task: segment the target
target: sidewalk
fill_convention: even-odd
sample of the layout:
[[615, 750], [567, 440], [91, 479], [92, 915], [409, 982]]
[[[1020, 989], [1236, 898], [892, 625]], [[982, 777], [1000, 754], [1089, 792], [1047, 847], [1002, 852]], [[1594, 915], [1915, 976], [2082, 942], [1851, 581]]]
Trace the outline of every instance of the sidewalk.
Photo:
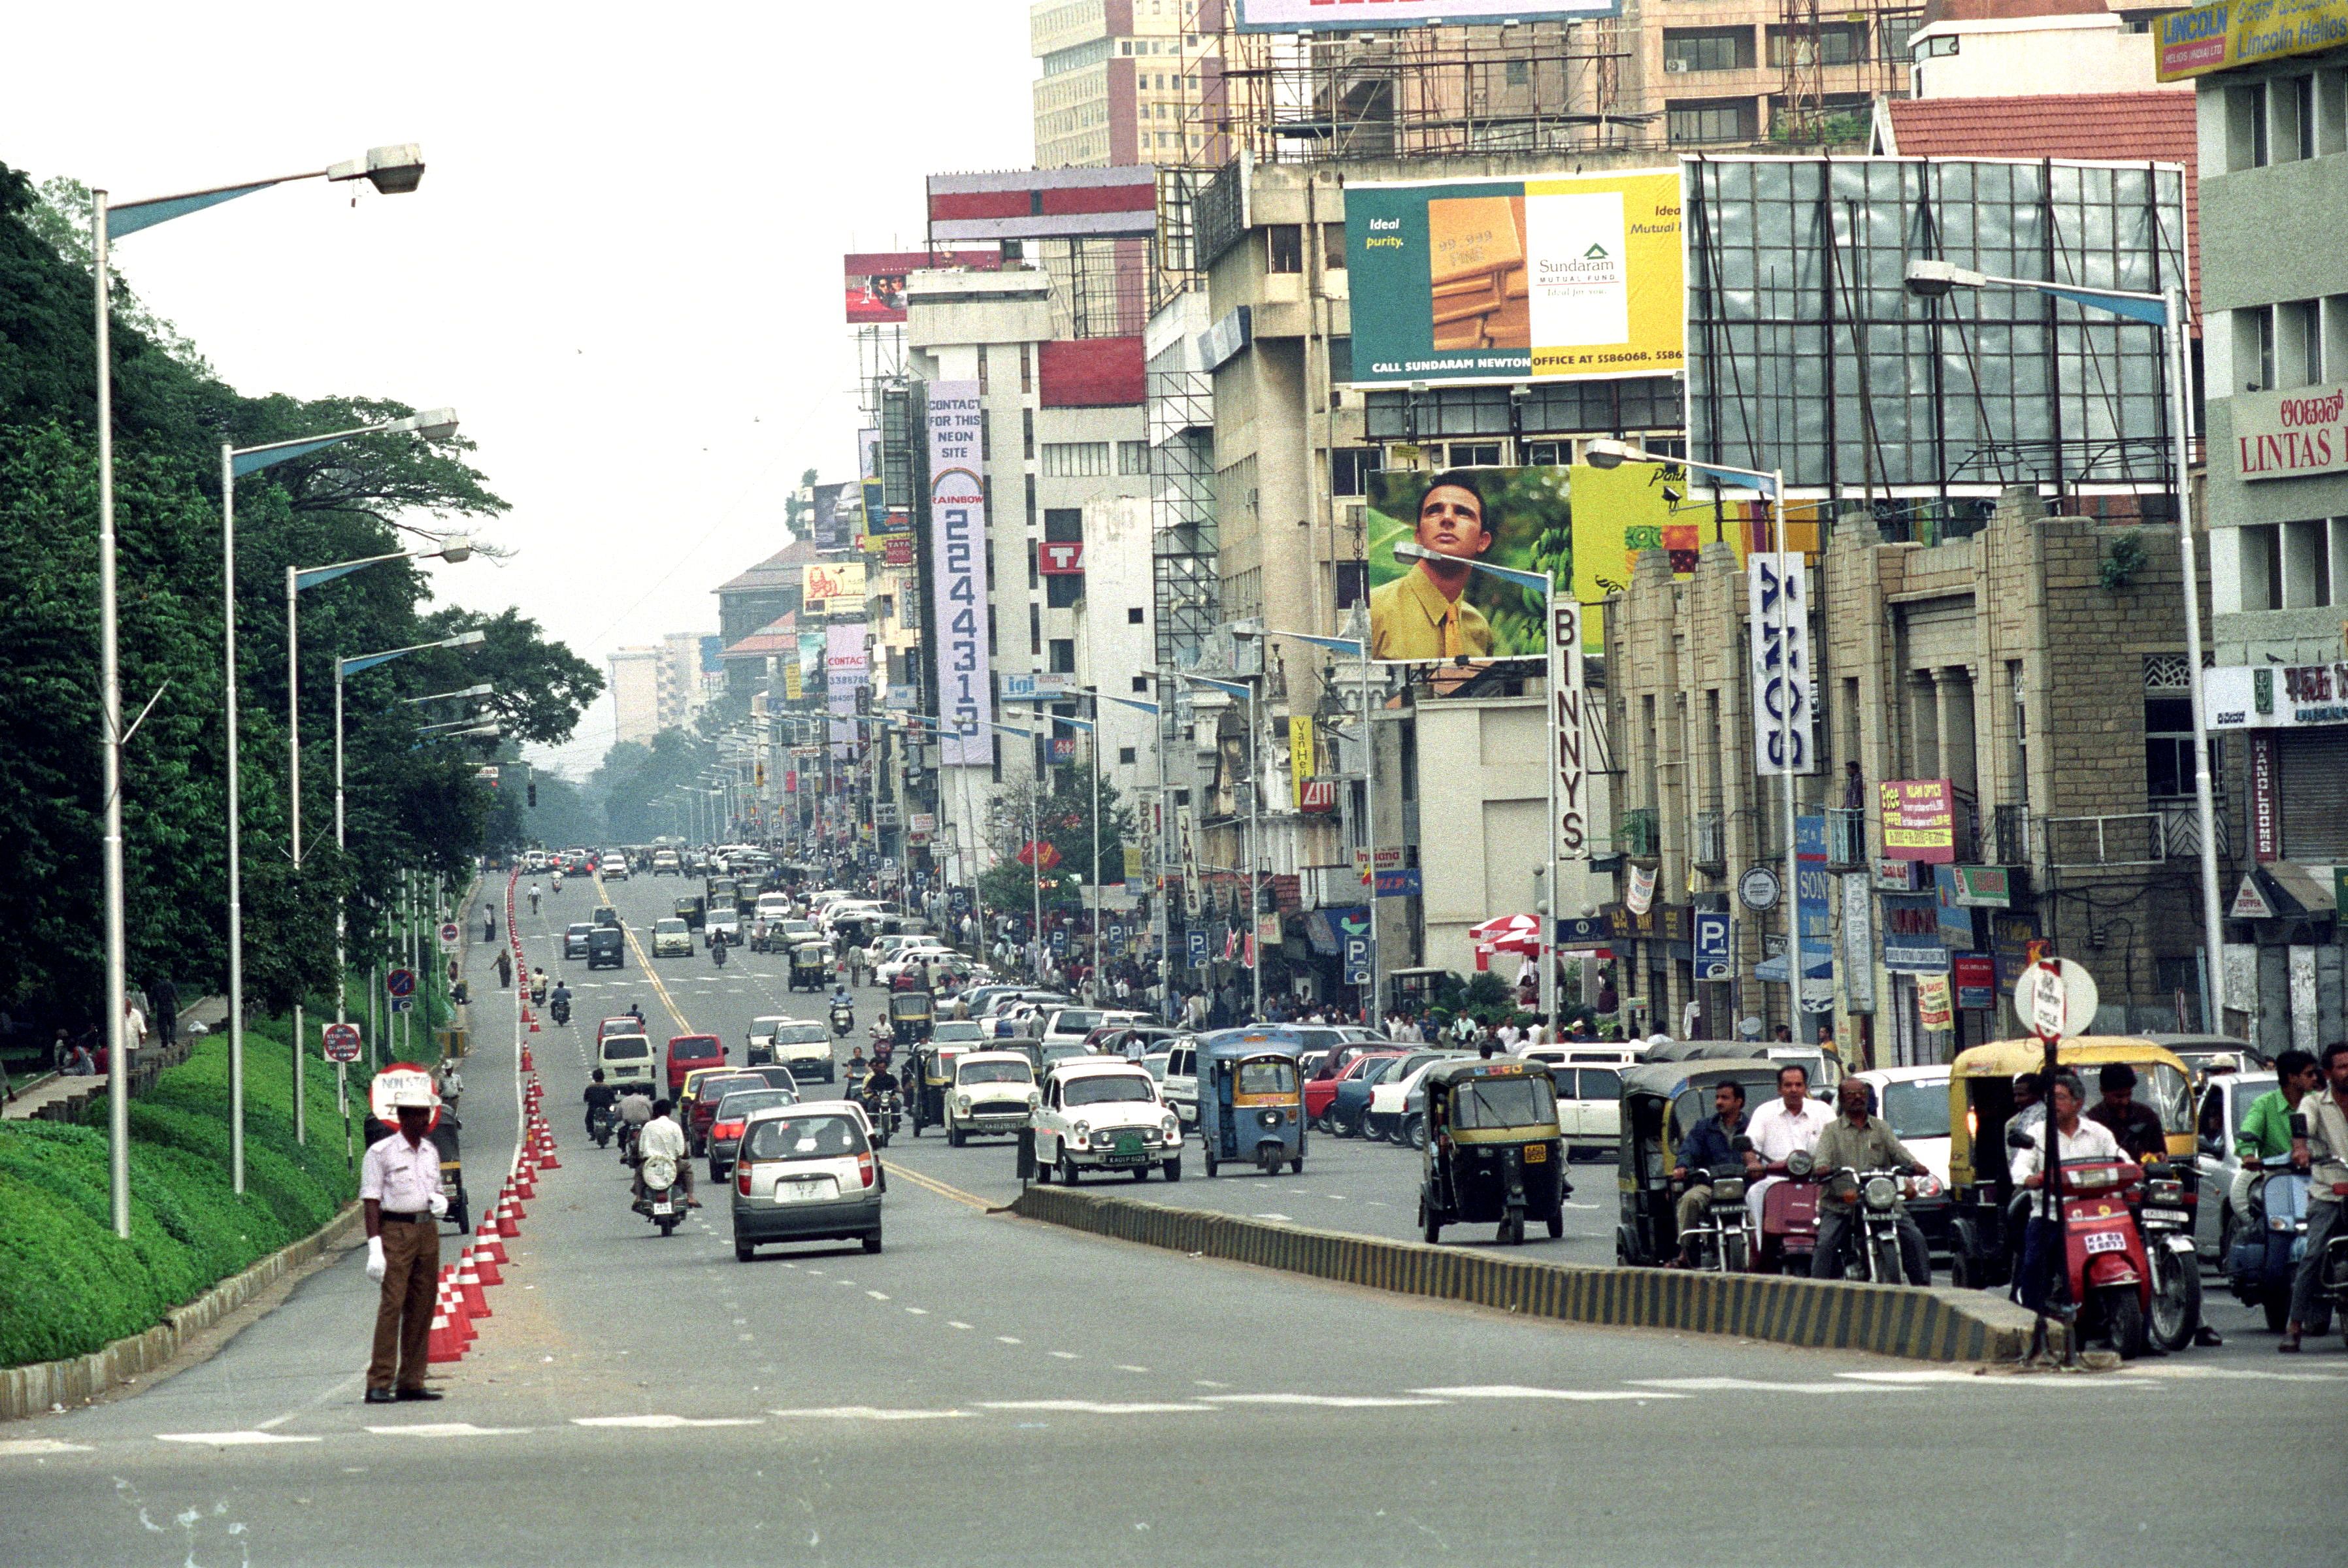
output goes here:
[[[16, 1098], [0, 1104], [0, 1120], [33, 1119], [72, 1120], [81, 1102], [106, 1093], [108, 1081], [104, 1075], [70, 1076], [51, 1072], [18, 1085]], [[208, 997], [181, 1010], [178, 1022], [177, 1047], [168, 1050], [154, 1043], [137, 1052], [130, 1063], [131, 1093], [138, 1094], [165, 1069], [185, 1059], [190, 1044], [189, 1027], [201, 1021], [208, 1032], [218, 1033], [224, 1025], [227, 1010], [226, 998]]]

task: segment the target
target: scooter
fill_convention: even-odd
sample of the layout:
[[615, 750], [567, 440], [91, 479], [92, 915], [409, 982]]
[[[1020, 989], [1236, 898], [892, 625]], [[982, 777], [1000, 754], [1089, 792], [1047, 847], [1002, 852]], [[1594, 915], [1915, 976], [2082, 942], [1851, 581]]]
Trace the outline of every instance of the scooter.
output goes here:
[[1785, 1177], [1764, 1193], [1758, 1257], [1761, 1271], [1807, 1276], [1817, 1245], [1817, 1210], [1822, 1184], [1810, 1153], [1797, 1149], [1783, 1162], [1767, 1165], [1766, 1173]]
[[836, 1037], [844, 1038], [851, 1032], [854, 1027], [854, 1011], [852, 1004], [842, 1002], [835, 1002], [830, 1009], [829, 1019], [833, 1032]]
[[675, 1162], [665, 1154], [656, 1154], [644, 1159], [641, 1171], [641, 1182], [644, 1194], [636, 1206], [660, 1229], [663, 1237], [671, 1235], [685, 1212], [685, 1200], [675, 1185], [678, 1173]]
[[615, 1114], [609, 1105], [597, 1105], [591, 1108], [589, 1114], [590, 1132], [595, 1144], [599, 1149], [608, 1146], [613, 1132]]
[[711, 944], [709, 949], [713, 962], [718, 968], [723, 968], [727, 961], [727, 953], [730, 943], [721, 939]]
[[2152, 1346], [2165, 1353], [2178, 1353], [2193, 1344], [2202, 1324], [2202, 1286], [2199, 1263], [2184, 1184], [2174, 1165], [2157, 1162], [2144, 1167], [2146, 1181], [2136, 1192], [2137, 1218], [2151, 1271], [2148, 1332]]
[[[2125, 1358], [2138, 1358], [2151, 1349], [2147, 1324], [2151, 1306], [2152, 1273], [2142, 1235], [2124, 1192], [2142, 1172], [2132, 1161], [2066, 1163], [2056, 1161], [2053, 1171], [2064, 1235], [2065, 1266], [2054, 1282], [2052, 1297], [2076, 1334], [2100, 1336]], [[2029, 1147], [2032, 1134], [2018, 1129], [2009, 1134], [2009, 1147]], [[2042, 1213], [2043, 1196], [2034, 1194], [2032, 1214]]]
[[550, 1003], [550, 1016], [557, 1026], [567, 1026], [571, 1020], [572, 1004], [568, 997], [557, 995]]
[[2273, 1156], [2260, 1163], [2264, 1177], [2253, 1184], [2250, 1209], [2236, 1229], [2233, 1254], [2226, 1262], [2231, 1291], [2243, 1303], [2261, 1307], [2270, 1332], [2281, 1333], [2288, 1325], [2291, 1295], [2297, 1261], [2303, 1249], [2310, 1175], [2292, 1167], [2289, 1154]]

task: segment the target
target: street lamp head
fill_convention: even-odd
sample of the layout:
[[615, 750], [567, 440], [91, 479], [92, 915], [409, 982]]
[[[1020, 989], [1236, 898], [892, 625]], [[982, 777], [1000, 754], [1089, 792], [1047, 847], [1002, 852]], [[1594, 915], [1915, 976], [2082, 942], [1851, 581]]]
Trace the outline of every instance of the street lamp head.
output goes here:
[[1986, 275], [1979, 272], [1962, 268], [1943, 260], [1916, 257], [1908, 261], [1904, 272], [1905, 287], [1910, 294], [1921, 298], [1934, 299], [1944, 297], [1956, 288], [1979, 289], [1986, 284]]
[[435, 408], [392, 422], [388, 428], [394, 431], [414, 433], [434, 440], [454, 434], [459, 423], [456, 411], [449, 408]]
[[442, 539], [440, 549], [429, 553], [447, 562], [458, 563], [469, 559], [474, 549], [469, 536], [453, 535]]
[[1632, 458], [1633, 449], [1626, 443], [1612, 438], [1599, 438], [1585, 442], [1582, 450], [1583, 461], [1591, 467], [1606, 470], [1615, 469]]
[[479, 645], [486, 641], [486, 631], [477, 629], [458, 634], [443, 641], [439, 646], [450, 649]]
[[426, 167], [418, 144], [396, 144], [371, 148], [364, 157], [334, 165], [327, 171], [327, 178], [337, 182], [366, 178], [381, 195], [403, 194], [414, 191], [420, 183]]

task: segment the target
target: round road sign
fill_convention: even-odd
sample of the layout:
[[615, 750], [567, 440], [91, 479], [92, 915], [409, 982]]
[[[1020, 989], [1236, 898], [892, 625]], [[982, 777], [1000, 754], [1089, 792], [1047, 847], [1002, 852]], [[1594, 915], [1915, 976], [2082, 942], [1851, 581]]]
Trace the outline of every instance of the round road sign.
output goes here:
[[395, 968], [388, 973], [386, 979], [386, 990], [392, 998], [405, 998], [412, 995], [416, 989], [417, 979], [414, 971], [404, 968]]
[[439, 941], [445, 948], [452, 948], [458, 946], [461, 939], [461, 931], [458, 924], [452, 921], [442, 922], [438, 929]]
[[375, 1075], [369, 1089], [370, 1112], [376, 1120], [387, 1125], [396, 1125], [397, 1117], [391, 1100], [402, 1086], [420, 1085], [432, 1099], [432, 1125], [436, 1127], [441, 1112], [441, 1105], [430, 1071], [417, 1064], [395, 1061]]
[[1781, 895], [1781, 878], [1771, 866], [1756, 864], [1740, 876], [1737, 888], [1739, 900], [1748, 911], [1762, 912], [1776, 907]]
[[346, 1022], [332, 1022], [324, 1027], [324, 1053], [326, 1059], [340, 1063], [346, 1063], [359, 1060], [363, 1048], [361, 1033], [357, 1025]]
[[2022, 1022], [2040, 1038], [2068, 1039], [2084, 1033], [2092, 1024], [2100, 1004], [2098, 989], [2091, 975], [2079, 964], [2065, 958], [2047, 958], [2028, 967], [2016, 980], [2013, 998], [2016, 1012]]

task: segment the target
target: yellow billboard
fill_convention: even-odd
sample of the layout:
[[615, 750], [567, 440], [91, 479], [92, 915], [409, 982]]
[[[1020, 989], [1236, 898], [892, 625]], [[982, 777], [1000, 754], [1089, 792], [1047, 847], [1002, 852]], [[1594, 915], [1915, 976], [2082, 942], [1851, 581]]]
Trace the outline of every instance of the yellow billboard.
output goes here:
[[2159, 81], [2176, 81], [2289, 57], [2326, 52], [2348, 46], [2348, 0], [2219, 0], [2154, 18], [2157, 75]]
[[866, 565], [862, 560], [815, 562], [803, 567], [802, 612], [817, 614], [862, 610], [866, 593]]

